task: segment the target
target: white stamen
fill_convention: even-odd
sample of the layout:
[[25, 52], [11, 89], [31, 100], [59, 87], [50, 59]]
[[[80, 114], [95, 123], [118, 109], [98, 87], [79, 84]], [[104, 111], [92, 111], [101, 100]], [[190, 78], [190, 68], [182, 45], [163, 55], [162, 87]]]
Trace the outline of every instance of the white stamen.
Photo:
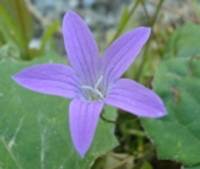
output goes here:
[[91, 87], [86, 85], [81, 86], [82, 89], [91, 90], [89, 91], [93, 91], [95, 90]]
[[93, 97], [98, 97], [96, 98], [100, 97], [98, 98], [103, 99], [104, 97], [102, 93], [99, 89], [99, 85], [100, 85], [103, 79], [103, 78], [102, 74], [98, 79], [94, 87], [94, 88], [90, 86], [86, 85], [81, 86], [81, 88], [87, 90], [91, 92], [91, 96], [89, 93], [87, 96], [91, 101], [92, 99], [91, 100], [92, 96], [93, 94]]
[[103, 98], [103, 94], [97, 89], [95, 89], [89, 86], [83, 85], [85, 86], [81, 86], [82, 89], [90, 90], [92, 92], [96, 94], [102, 99]]
[[101, 75], [98, 79], [95, 85], [95, 89], [99, 89], [98, 88], [103, 79], [103, 75]]
[[99, 95], [102, 100], [104, 98], [102, 93], [97, 89], [96, 88], [95, 93]]

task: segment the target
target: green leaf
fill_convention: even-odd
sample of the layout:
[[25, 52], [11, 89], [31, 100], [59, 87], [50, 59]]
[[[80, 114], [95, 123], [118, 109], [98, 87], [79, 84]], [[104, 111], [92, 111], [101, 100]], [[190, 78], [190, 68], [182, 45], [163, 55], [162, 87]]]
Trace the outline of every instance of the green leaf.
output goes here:
[[200, 166], [197, 166], [193, 167], [186, 167], [182, 169], [200, 169]]
[[200, 26], [195, 24], [189, 23], [188, 23], [182, 27], [178, 28], [173, 34], [170, 39], [168, 44], [166, 50], [165, 58], [176, 57], [189, 57], [198, 55], [200, 52], [200, 45], [199, 41], [200, 37]]
[[[62, 98], [51, 96], [47, 96], [26, 90], [15, 84], [11, 77], [14, 73], [31, 64], [45, 62], [40, 60], [38, 60], [31, 63], [24, 63], [5, 61], [0, 63], [0, 117], [1, 120], [0, 125], [0, 168], [7, 169], [53, 169], [89, 169], [97, 157], [111, 150], [116, 144], [116, 140], [114, 137], [114, 132], [113, 125], [100, 120], [92, 147], [86, 157], [82, 159], [80, 157], [75, 151], [72, 144], [69, 134], [67, 115], [69, 101]], [[111, 108], [106, 108], [106, 111], [110, 111], [112, 116], [115, 110]]]
[[154, 88], [157, 92], [163, 99], [167, 107], [168, 113], [166, 117], [159, 119], [143, 119], [143, 124], [147, 132], [152, 139], [157, 149], [158, 155], [161, 159], [168, 159], [178, 161], [188, 166], [191, 166], [200, 163], [200, 107], [199, 101], [200, 99], [200, 58], [187, 59], [189, 58], [176, 58], [165, 61], [160, 65], [155, 75], [154, 85], [153, 83]]

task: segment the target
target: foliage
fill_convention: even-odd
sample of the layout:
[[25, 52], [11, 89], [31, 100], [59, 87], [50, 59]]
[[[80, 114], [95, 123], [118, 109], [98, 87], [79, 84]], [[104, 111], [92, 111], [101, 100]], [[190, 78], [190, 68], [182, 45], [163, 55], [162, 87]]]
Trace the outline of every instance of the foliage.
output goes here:
[[187, 57], [191, 58], [192, 56], [199, 55], [200, 53], [200, 47], [199, 38], [200, 36], [199, 25], [194, 24], [190, 23], [187, 23], [186, 25], [177, 29], [170, 38], [169, 42], [167, 45], [166, 50], [165, 59], [177, 57], [182, 57], [186, 58]]
[[[41, 59], [36, 61], [27, 63], [8, 61], [2, 61], [0, 64], [0, 73], [1, 77], [0, 84], [0, 117], [1, 121], [0, 126], [0, 168], [13, 169], [28, 169], [26, 168], [36, 169], [40, 168], [45, 169], [51, 169], [58, 168], [69, 169], [67, 168], [75, 169], [79, 168], [84, 169], [88, 169], [97, 157], [107, 152], [116, 145], [116, 141], [113, 135], [114, 129], [112, 124], [100, 121], [92, 148], [85, 158], [81, 159], [74, 149], [71, 142], [68, 129], [68, 113], [66, 113], [68, 109], [68, 103], [65, 99], [45, 96], [28, 91], [18, 86], [12, 81], [11, 76], [24, 67], [31, 64], [45, 62]], [[108, 107], [105, 111], [110, 113], [105, 113], [106, 117], [112, 119], [114, 114], [114, 110]]]
[[200, 169], [200, 166], [197, 166], [193, 167], [189, 167], [183, 169]]
[[0, 44], [9, 45], [11, 44], [17, 48], [18, 53], [20, 53], [20, 58], [28, 60], [41, 55], [45, 52], [45, 47], [48, 43], [51, 38], [52, 40], [52, 35], [59, 30], [59, 22], [55, 21], [46, 26], [43, 36], [41, 38], [41, 43], [39, 48], [31, 48], [30, 45], [31, 41], [33, 38], [34, 33], [33, 18], [31, 14], [28, 9], [24, 0], [2, 0], [0, 3], [0, 11], [1, 15], [0, 20]]
[[143, 119], [143, 123], [145, 129], [153, 140], [157, 150], [158, 154], [161, 159], [169, 159], [178, 161], [188, 166], [198, 165], [200, 162], [200, 125], [199, 127], [200, 119], [200, 108], [199, 104], [200, 96], [199, 98], [200, 88], [200, 58], [199, 56], [200, 52], [198, 47], [199, 43], [197, 45], [197, 38], [200, 33], [200, 26], [189, 24], [177, 30], [172, 36], [171, 40], [169, 41], [168, 48], [165, 58], [167, 59], [162, 62], [156, 72], [153, 86], [163, 99], [167, 107], [169, 115], [164, 118], [156, 120]]
[[3, 36], [3, 41], [8, 43], [9, 42], [15, 42], [15, 43], [21, 51], [22, 56], [27, 56], [29, 55], [28, 50], [28, 46], [33, 33], [32, 24], [32, 19], [30, 14], [23, 0], [15, 0], [17, 1], [9, 0], [2, 0], [0, 6], [0, 11], [2, 15], [1, 14], [0, 23], [1, 27], [0, 28], [1, 33]]

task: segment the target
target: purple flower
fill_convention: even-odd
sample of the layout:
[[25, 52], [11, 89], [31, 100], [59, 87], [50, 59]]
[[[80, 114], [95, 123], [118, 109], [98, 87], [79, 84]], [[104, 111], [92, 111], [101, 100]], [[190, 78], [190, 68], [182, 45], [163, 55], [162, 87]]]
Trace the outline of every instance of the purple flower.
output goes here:
[[14, 80], [20, 85], [28, 89], [45, 94], [61, 96], [65, 98], [72, 99], [69, 109], [69, 122], [71, 135], [74, 146], [81, 156], [84, 156], [88, 150], [92, 142], [101, 112], [104, 105], [110, 105], [124, 110], [138, 116], [155, 118], [164, 116], [166, 113], [165, 107], [159, 96], [152, 91], [132, 80], [123, 78], [120, 77], [134, 61], [142, 48], [150, 36], [150, 28], [144, 27], [139, 27], [123, 35], [108, 47], [102, 57], [101, 57], [94, 39], [88, 27], [76, 13], [72, 12], [68, 12], [64, 17], [62, 30], [63, 32], [65, 47], [67, 51], [70, 64], [70, 66], [59, 64], [46, 64], [36, 65], [25, 69], [15, 75]]

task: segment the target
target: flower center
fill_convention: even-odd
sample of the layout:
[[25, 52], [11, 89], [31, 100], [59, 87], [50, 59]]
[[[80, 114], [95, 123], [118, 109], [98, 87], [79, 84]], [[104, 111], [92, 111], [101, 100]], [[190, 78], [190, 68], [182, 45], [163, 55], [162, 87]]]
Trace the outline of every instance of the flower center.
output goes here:
[[94, 86], [93, 88], [93, 86], [85, 85], [81, 86], [81, 87], [83, 90], [84, 95], [86, 98], [87, 99], [92, 101], [93, 100], [102, 100], [104, 97], [104, 95], [101, 88], [100, 89], [100, 85], [103, 79], [103, 78], [102, 74], [98, 79]]

